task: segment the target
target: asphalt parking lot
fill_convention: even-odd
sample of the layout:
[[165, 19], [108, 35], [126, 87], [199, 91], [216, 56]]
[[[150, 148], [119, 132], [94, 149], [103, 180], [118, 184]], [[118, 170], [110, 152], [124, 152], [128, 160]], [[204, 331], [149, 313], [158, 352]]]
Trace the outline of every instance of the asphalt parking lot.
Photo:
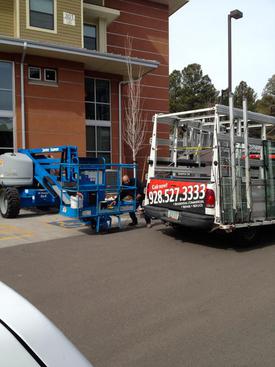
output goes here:
[[160, 224], [155, 224], [151, 230], [141, 225], [137, 228], [104, 235], [95, 235], [85, 232], [77, 236], [77, 231], [71, 236], [33, 243], [22, 243], [15, 246], [7, 246], [0, 249], [0, 279], [20, 292], [50, 318], [78, 347], [96, 367], [126, 367], [208, 366], [275, 366], [275, 291], [274, 287], [275, 271], [275, 239], [274, 230], [264, 229], [260, 245], [244, 249], [236, 248], [231, 238], [197, 233], [175, 231]]

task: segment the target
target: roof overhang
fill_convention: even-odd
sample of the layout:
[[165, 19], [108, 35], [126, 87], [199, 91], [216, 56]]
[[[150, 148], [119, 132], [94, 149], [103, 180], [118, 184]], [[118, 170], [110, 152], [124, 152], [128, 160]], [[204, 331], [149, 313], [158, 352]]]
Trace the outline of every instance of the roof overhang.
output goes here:
[[92, 21], [96, 20], [100, 18], [105, 19], [107, 26], [120, 16], [120, 11], [118, 10], [100, 6], [87, 3], [83, 3], [83, 12], [84, 20], [87, 21]]
[[171, 16], [173, 14], [187, 3], [190, 1], [188, 0], [151, 0], [151, 1], [162, 4], [170, 6], [169, 7], [169, 16]]
[[159, 62], [153, 60], [141, 59], [132, 57], [130, 58], [122, 55], [107, 53], [102, 53], [85, 49], [66, 46], [47, 44], [48, 43], [37, 42], [26, 40], [6, 38], [0, 38], [0, 52], [9, 53], [23, 53], [25, 49], [26, 55], [37, 56], [49, 58], [60, 59], [80, 63], [84, 65], [85, 69], [98, 72], [121, 75], [124, 80], [128, 79], [127, 65], [128, 61], [132, 65], [133, 71], [133, 77], [137, 78], [155, 69], [159, 66]]

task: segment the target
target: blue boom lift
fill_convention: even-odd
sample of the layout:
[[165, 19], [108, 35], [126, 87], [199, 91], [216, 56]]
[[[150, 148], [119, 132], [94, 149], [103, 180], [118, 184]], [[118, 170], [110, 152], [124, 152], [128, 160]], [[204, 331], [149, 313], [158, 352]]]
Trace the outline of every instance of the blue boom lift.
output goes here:
[[[136, 165], [130, 164], [120, 164], [106, 163], [104, 158], [79, 157], [77, 147], [73, 146], [59, 146], [35, 149], [22, 149], [17, 153], [6, 153], [0, 156], [0, 213], [5, 218], [12, 218], [17, 217], [21, 208], [31, 208], [36, 207], [41, 208], [58, 207], [62, 215], [84, 221], [91, 224], [98, 233], [101, 229], [110, 229], [112, 222], [112, 217], [116, 215], [120, 228], [120, 216], [124, 213], [134, 212], [136, 208], [136, 186], [126, 186], [122, 184], [121, 177], [126, 172], [135, 176]], [[120, 192], [126, 189], [130, 196], [121, 202], [120, 198]], [[112, 204], [116, 198], [116, 205]]]

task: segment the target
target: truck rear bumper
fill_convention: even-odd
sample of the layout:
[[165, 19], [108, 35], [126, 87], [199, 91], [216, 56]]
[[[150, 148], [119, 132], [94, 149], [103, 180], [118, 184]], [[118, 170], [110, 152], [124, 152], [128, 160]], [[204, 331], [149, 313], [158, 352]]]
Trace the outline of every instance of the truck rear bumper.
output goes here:
[[197, 228], [205, 230], [211, 230], [214, 225], [214, 217], [209, 215], [189, 212], [185, 211], [180, 211], [178, 220], [172, 219], [167, 216], [168, 212], [168, 209], [161, 207], [152, 206], [148, 205], [149, 206], [145, 206], [145, 213], [151, 217], [163, 220], [163, 221], [184, 226], [191, 228]]

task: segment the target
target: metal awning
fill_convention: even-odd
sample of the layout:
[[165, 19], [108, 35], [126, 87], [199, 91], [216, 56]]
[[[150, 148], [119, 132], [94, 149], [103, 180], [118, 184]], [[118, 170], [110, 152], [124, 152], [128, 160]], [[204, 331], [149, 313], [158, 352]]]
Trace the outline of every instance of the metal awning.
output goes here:
[[42, 57], [59, 59], [82, 63], [86, 70], [90, 70], [104, 73], [108, 73], [120, 75], [125, 79], [127, 79], [127, 62], [129, 61], [133, 67], [133, 77], [139, 77], [140, 73], [145, 74], [155, 69], [159, 66], [159, 62], [153, 60], [141, 59], [133, 57], [129, 58], [122, 55], [107, 53], [103, 53], [80, 48], [70, 47], [71, 46], [55, 45], [46, 43], [27, 40], [8, 38], [0, 38], [0, 52], [9, 53], [21, 53], [25, 50], [27, 55], [38, 56]]

